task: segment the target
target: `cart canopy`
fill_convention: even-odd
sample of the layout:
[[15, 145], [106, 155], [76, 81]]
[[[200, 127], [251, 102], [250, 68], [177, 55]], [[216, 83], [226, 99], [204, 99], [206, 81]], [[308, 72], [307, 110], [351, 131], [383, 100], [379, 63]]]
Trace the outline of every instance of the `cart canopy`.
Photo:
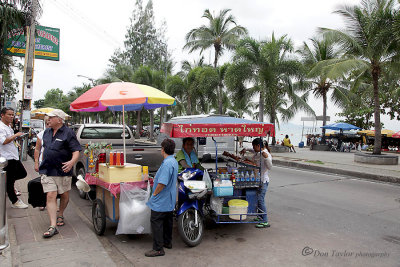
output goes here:
[[271, 136], [275, 136], [275, 132], [274, 125], [270, 123], [243, 119], [220, 115], [208, 115], [210, 116], [195, 118], [176, 118], [162, 124], [161, 131], [172, 138], [197, 137], [212, 137], [235, 136], [244, 136], [261, 137], [269, 135]]

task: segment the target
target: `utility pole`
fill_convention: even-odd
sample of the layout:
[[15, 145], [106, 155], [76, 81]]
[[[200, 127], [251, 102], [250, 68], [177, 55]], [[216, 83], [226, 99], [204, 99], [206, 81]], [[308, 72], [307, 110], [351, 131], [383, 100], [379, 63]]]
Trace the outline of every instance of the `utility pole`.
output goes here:
[[[22, 106], [21, 111], [22, 121], [21, 119], [23, 131], [29, 132], [30, 126], [30, 118], [31, 104], [33, 93], [33, 82], [34, 68], [35, 46], [35, 34], [36, 28], [35, 28], [38, 3], [37, 0], [32, 0], [31, 15], [29, 25], [27, 32], [28, 33], [26, 43], [25, 59], [24, 70], [23, 82], [22, 95]], [[27, 146], [28, 142], [27, 138], [23, 138], [22, 155], [22, 160], [26, 160], [27, 154]]]

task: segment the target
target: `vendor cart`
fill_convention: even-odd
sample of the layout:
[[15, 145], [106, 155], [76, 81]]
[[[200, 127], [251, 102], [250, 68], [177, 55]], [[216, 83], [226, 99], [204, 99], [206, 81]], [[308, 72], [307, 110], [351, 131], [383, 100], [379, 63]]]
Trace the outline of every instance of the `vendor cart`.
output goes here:
[[[216, 224], [249, 223], [258, 223], [254, 219], [259, 216], [265, 215], [266, 211], [257, 209], [257, 191], [261, 183], [260, 168], [245, 161], [240, 161], [227, 157], [225, 159], [235, 164], [235, 166], [228, 165], [227, 167], [218, 167], [218, 146], [213, 137], [232, 136], [266, 137], [275, 136], [274, 124], [268, 123], [254, 121], [235, 118], [227, 116], [210, 116], [205, 118], [174, 120], [163, 124], [161, 131], [171, 138], [179, 138], [192, 137], [197, 138], [212, 137], [214, 141], [216, 153], [215, 170], [210, 170], [209, 175], [212, 182], [212, 187], [208, 197], [204, 201], [203, 209], [204, 214], [196, 215], [202, 212], [195, 212], [196, 216], [210, 216]], [[198, 227], [202, 229], [202, 222], [196, 217], [192, 216], [193, 220], [185, 219], [186, 225], [182, 225], [183, 230], [178, 232], [184, 234], [186, 228], [192, 229]], [[241, 181], [247, 177], [239, 177], [240, 181], [231, 180], [232, 171], [239, 176], [244, 172], [248, 172], [258, 174], [259, 179], [250, 176], [248, 180]], [[204, 231], [190, 231], [190, 234], [197, 233], [201, 235]], [[179, 212], [183, 214], [182, 207], [178, 207]], [[185, 237], [181, 236], [183, 240], [190, 238], [190, 236]], [[242, 203], [248, 203], [247, 207]], [[226, 180], [226, 187], [223, 180]], [[179, 217], [177, 221], [182, 221]], [[227, 205], [231, 206], [228, 210]], [[237, 157], [237, 148], [236, 150], [236, 159]], [[217, 183], [221, 180], [221, 184]], [[198, 240], [202, 238], [195, 238]]]
[[[114, 223], [118, 223], [119, 217], [119, 203], [121, 188], [120, 190], [121, 183], [111, 183], [104, 181], [90, 173], [85, 175], [85, 180], [88, 184], [96, 187], [96, 198], [93, 202], [92, 209], [92, 221], [95, 232], [99, 235], [103, 235], [105, 231], [106, 227], [106, 221], [108, 220]], [[139, 181], [137, 182], [128, 182], [126, 183], [142, 189], [146, 189], [149, 181]]]

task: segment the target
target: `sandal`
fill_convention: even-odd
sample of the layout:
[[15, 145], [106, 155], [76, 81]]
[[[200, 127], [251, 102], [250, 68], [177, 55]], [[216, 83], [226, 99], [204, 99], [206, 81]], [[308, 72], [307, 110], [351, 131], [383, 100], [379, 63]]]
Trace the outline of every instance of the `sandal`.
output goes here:
[[57, 219], [57, 224], [56, 222], [57, 226], [64, 226], [65, 225], [64, 218], [63, 216], [58, 216]]
[[49, 238], [59, 233], [56, 227], [52, 226], [51, 225], [45, 233], [43, 233], [43, 237], [45, 238]]

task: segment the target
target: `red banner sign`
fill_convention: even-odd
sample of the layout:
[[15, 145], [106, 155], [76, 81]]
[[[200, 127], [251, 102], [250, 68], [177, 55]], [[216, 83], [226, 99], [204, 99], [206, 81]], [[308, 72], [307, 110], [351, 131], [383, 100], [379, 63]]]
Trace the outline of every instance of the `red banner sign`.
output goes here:
[[213, 137], [236, 136], [246, 136], [257, 137], [270, 135], [271, 136], [275, 136], [275, 132], [273, 124], [262, 124], [264, 123], [256, 124], [188, 124], [180, 124], [164, 123], [162, 126], [161, 132], [165, 133], [171, 137], [175, 138], [194, 137]]

